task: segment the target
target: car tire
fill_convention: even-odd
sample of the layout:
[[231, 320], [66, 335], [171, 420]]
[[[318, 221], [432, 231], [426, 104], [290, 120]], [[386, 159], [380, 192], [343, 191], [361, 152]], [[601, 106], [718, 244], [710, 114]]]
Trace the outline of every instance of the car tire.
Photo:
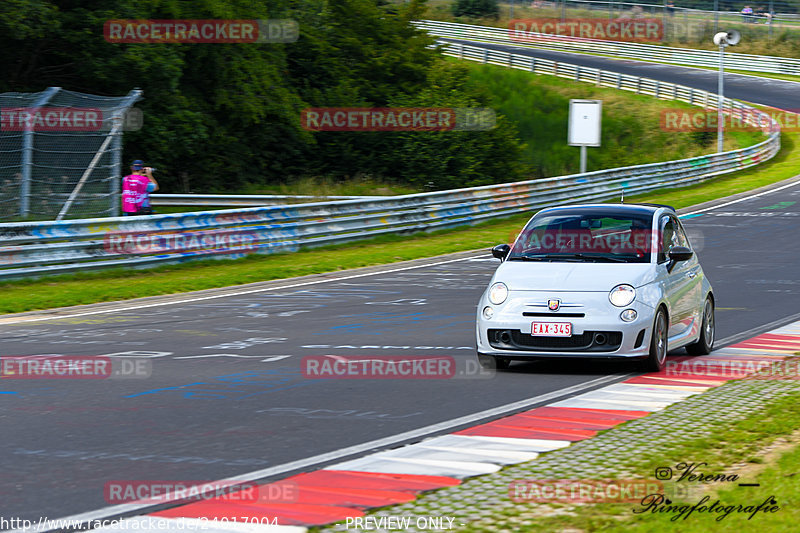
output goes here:
[[658, 307], [653, 324], [653, 328], [651, 337], [649, 354], [644, 363], [644, 370], [651, 372], [658, 372], [664, 369], [668, 347], [668, 319], [667, 314], [663, 307]]
[[504, 370], [509, 368], [510, 364], [510, 360], [505, 358], [496, 357], [491, 355], [482, 354], [478, 353], [478, 360], [482, 368], [492, 370]]
[[690, 355], [699, 356], [710, 354], [713, 349], [715, 338], [715, 310], [712, 296], [708, 296], [705, 301], [703, 309], [703, 317], [700, 335], [696, 342], [686, 346], [686, 350]]

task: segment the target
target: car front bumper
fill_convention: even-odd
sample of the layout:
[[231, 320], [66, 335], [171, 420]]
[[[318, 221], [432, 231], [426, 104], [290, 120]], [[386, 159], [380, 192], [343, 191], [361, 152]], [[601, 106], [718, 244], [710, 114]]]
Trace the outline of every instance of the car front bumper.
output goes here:
[[[485, 293], [481, 298], [477, 311], [476, 333], [478, 353], [512, 359], [563, 358], [643, 358], [648, 356], [654, 313], [654, 308], [635, 300], [627, 307], [616, 307], [609, 302], [607, 292], [512, 291], [505, 302], [499, 305], [490, 304]], [[569, 322], [572, 327], [572, 337], [543, 337], [531, 335], [532, 323], [536, 321], [543, 322]], [[619, 317], [625, 309], [634, 309], [638, 315], [632, 322], [625, 322]], [[550, 311], [547, 306], [548, 299], [559, 299], [561, 305], [559, 311]], [[494, 316], [488, 319], [483, 316], [483, 309], [488, 306], [494, 310]]]

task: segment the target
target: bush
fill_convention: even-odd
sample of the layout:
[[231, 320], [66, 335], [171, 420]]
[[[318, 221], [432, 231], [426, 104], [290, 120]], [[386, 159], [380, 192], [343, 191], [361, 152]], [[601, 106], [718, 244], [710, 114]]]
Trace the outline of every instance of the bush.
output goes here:
[[453, 14], [457, 17], [462, 16], [475, 18], [484, 17], [492, 17], [497, 18], [499, 15], [499, 8], [497, 0], [458, 0], [453, 6]]

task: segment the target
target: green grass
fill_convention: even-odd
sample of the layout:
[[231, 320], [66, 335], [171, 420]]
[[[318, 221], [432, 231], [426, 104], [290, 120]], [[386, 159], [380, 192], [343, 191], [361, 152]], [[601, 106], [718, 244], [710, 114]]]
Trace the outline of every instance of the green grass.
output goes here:
[[[598, 99], [603, 101], [602, 146], [587, 150], [587, 171], [644, 164], [703, 155], [716, 151], [716, 135], [666, 131], [661, 127], [661, 113], [665, 110], [676, 109], [698, 110], [684, 102], [658, 99], [648, 96], [545, 75], [532, 76], [529, 72], [490, 65], [470, 64], [470, 82], [485, 89], [493, 97], [492, 108], [516, 124], [521, 140], [527, 144], [522, 158], [532, 176], [541, 177], [578, 173], [580, 148], [566, 145], [569, 104], [570, 99]], [[761, 132], [737, 132], [727, 136], [725, 148], [729, 150], [752, 145], [763, 139]]]

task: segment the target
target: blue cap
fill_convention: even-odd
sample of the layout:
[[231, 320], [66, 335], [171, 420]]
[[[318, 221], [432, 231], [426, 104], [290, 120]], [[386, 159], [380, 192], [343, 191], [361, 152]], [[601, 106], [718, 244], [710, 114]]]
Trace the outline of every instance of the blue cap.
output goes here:
[[135, 170], [142, 170], [144, 165], [143, 161], [141, 160], [134, 160], [132, 164], [132, 168]]

